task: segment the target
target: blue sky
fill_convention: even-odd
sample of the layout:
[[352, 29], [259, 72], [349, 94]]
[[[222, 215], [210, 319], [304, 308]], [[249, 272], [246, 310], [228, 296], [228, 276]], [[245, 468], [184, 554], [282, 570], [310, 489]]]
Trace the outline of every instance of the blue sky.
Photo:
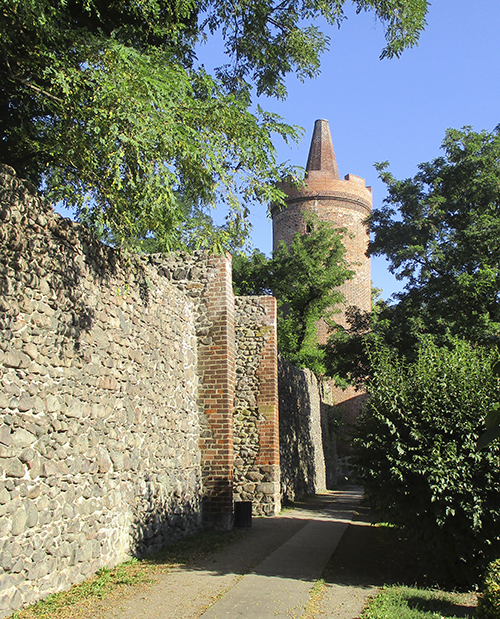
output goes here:
[[[323, 118], [329, 120], [340, 176], [350, 173], [363, 177], [373, 188], [374, 208], [381, 205], [385, 195], [385, 187], [379, 180], [373, 166], [374, 162], [389, 161], [391, 172], [399, 179], [414, 176], [419, 163], [431, 160], [440, 155], [440, 146], [447, 128], [460, 128], [469, 124], [477, 131], [494, 129], [500, 121], [500, 0], [437, 0], [430, 4], [426, 27], [417, 47], [405, 51], [400, 59], [378, 60], [384, 44], [384, 30], [371, 13], [356, 15], [351, 9], [341, 28], [326, 27], [325, 31], [331, 38], [330, 50], [322, 56], [321, 76], [303, 83], [290, 75], [287, 81], [288, 95], [287, 100], [262, 99], [258, 101], [264, 109], [277, 113], [287, 122], [305, 128], [304, 138], [298, 147], [290, 147], [279, 141], [275, 142], [279, 160], [305, 167], [315, 119]], [[252, 209], [253, 245], [269, 255], [272, 248], [272, 225], [264, 206]], [[403, 287], [391, 274], [383, 258], [372, 258], [372, 282], [383, 291], [383, 299]], [[199, 59], [209, 71], [222, 62], [220, 41], [209, 36], [208, 42], [199, 48]]]
[[[264, 99], [259, 102], [266, 109], [280, 114], [288, 123], [302, 126], [307, 131], [299, 148], [276, 143], [280, 160], [289, 160], [296, 165], [305, 166], [314, 122], [318, 117], [329, 120], [340, 176], [351, 173], [361, 176], [373, 187], [375, 207], [381, 205], [385, 194], [385, 187], [378, 179], [373, 163], [389, 160], [390, 169], [398, 179], [415, 175], [417, 164], [438, 157], [446, 128], [460, 128], [469, 124], [476, 130], [493, 130], [500, 121], [500, 0], [437, 0], [431, 4], [427, 19], [428, 25], [422, 34], [418, 47], [405, 51], [400, 59], [379, 61], [379, 55], [384, 45], [383, 26], [375, 21], [373, 14], [350, 14], [340, 30], [333, 28], [327, 32], [331, 37], [330, 51], [323, 55], [321, 76], [302, 84], [292, 76], [287, 81], [289, 92], [286, 102]], [[270, 253], [272, 242], [272, 225], [263, 208], [252, 210], [253, 244], [266, 253]], [[386, 298], [401, 286], [388, 272], [385, 259], [372, 259], [372, 280]], [[213, 40], [200, 49], [200, 59], [210, 68], [210, 54], [217, 54]]]

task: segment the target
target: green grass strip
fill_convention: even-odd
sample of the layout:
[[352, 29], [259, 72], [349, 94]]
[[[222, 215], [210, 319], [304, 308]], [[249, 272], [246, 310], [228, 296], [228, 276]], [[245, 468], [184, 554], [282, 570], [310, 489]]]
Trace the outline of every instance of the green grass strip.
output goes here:
[[[445, 619], [459, 619], [464, 617], [464, 608], [460, 604], [460, 595], [441, 591], [399, 586], [392, 587], [384, 587], [378, 595], [371, 599], [360, 617], [364, 619]], [[469, 616], [473, 617], [473, 608]]]

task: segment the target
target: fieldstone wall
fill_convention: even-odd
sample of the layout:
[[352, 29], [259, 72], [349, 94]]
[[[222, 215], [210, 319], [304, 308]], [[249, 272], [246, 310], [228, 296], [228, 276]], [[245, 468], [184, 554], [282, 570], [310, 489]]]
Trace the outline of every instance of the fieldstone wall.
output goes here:
[[252, 501], [252, 511], [254, 515], [274, 515], [280, 512], [280, 483], [277, 384], [276, 315], [276, 303], [272, 297], [236, 297], [236, 381], [233, 432], [234, 476], [234, 501]]
[[233, 478], [233, 419], [235, 376], [235, 341], [234, 296], [232, 288], [231, 256], [211, 256], [203, 252], [187, 253], [179, 252], [166, 256], [158, 254], [149, 256], [147, 260], [176, 287], [189, 296], [194, 305], [197, 342], [197, 371], [199, 380], [198, 401], [203, 492], [203, 523], [205, 527], [213, 526], [224, 529], [231, 529], [233, 512], [232, 482]]
[[18, 179], [11, 168], [0, 166], [0, 573], [0, 616], [87, 578], [101, 566], [113, 566], [132, 555], [145, 555], [205, 525], [231, 528], [234, 500], [252, 500], [255, 514], [273, 515], [280, 510], [280, 491], [276, 327], [276, 301], [271, 297], [235, 299], [232, 290], [230, 257], [200, 253], [125, 257], [94, 239], [85, 228], [54, 213], [30, 184]]
[[153, 260], [125, 267], [113, 250], [93, 241], [82, 227], [57, 215], [37, 197], [34, 188], [16, 178], [11, 168], [0, 168], [0, 378], [2, 389], [0, 396], [0, 616], [83, 579], [100, 567], [114, 565], [130, 555], [148, 553], [200, 527], [202, 490], [197, 393], [196, 333], [202, 334], [207, 321], [189, 294], [198, 284], [179, 292]]
[[312, 371], [297, 369], [280, 355], [279, 360], [279, 396], [280, 418], [279, 424], [280, 438], [281, 489], [284, 500], [293, 501], [298, 498], [326, 490], [326, 475], [321, 417], [321, 400], [318, 382]]

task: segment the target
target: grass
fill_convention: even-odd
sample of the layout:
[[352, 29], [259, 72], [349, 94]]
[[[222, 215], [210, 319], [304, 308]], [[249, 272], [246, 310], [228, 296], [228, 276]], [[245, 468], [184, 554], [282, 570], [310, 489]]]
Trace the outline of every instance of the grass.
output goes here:
[[319, 610], [319, 605], [324, 594], [326, 589], [326, 585], [325, 580], [322, 578], [316, 581], [310, 593], [308, 601], [303, 613], [301, 616], [301, 619], [312, 619]]
[[233, 531], [229, 532], [204, 532], [186, 538], [144, 559], [132, 559], [112, 569], [104, 567], [98, 570], [96, 574], [82, 583], [73, 586], [68, 590], [54, 594], [27, 608], [16, 612], [7, 619], [71, 619], [75, 617], [89, 617], [83, 609], [96, 600], [103, 599], [120, 590], [155, 581], [155, 575], [168, 571], [177, 566], [186, 564], [199, 557], [208, 555], [221, 550], [230, 543], [244, 535], [243, 531]]
[[402, 586], [383, 587], [380, 593], [369, 601], [360, 618], [363, 619], [455, 619], [473, 616], [475, 608], [467, 606], [468, 600], [467, 595], [451, 593], [441, 591]]

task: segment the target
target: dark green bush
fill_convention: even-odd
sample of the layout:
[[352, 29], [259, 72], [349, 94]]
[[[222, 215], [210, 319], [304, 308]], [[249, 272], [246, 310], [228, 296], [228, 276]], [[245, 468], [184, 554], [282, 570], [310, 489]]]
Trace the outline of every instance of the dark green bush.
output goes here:
[[489, 564], [485, 577], [475, 615], [476, 619], [500, 619], [500, 558]]
[[500, 388], [491, 368], [496, 353], [458, 341], [449, 347], [439, 348], [429, 341], [420, 345], [416, 361], [408, 364], [386, 348], [378, 347], [371, 350], [372, 377], [369, 387], [369, 400], [358, 421], [353, 444], [353, 460], [355, 471], [369, 498], [388, 521], [405, 528], [418, 545], [420, 551], [434, 563], [439, 562], [457, 584], [471, 584], [478, 581], [488, 562], [500, 555], [500, 489], [499, 440], [480, 452], [475, 449], [478, 437], [484, 429], [484, 416], [494, 403], [500, 401]]

